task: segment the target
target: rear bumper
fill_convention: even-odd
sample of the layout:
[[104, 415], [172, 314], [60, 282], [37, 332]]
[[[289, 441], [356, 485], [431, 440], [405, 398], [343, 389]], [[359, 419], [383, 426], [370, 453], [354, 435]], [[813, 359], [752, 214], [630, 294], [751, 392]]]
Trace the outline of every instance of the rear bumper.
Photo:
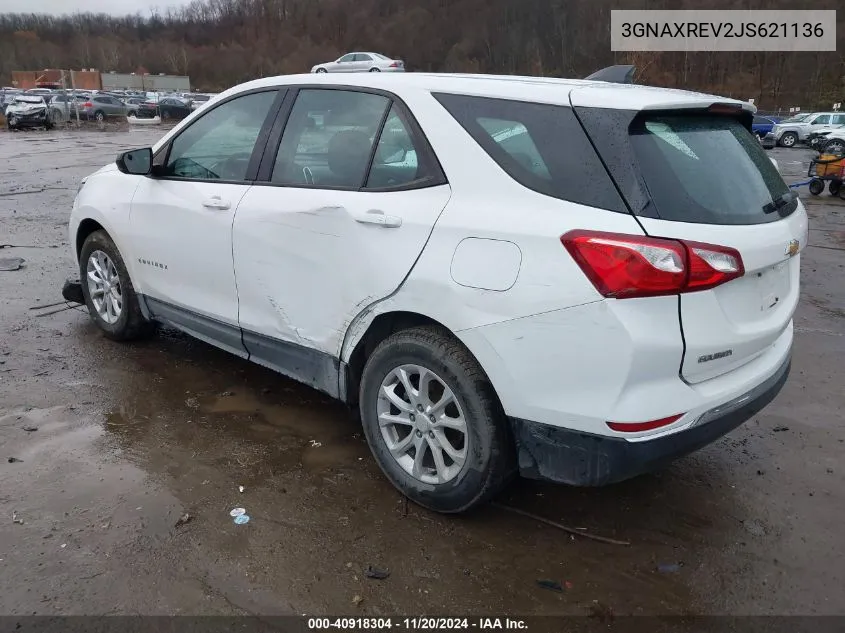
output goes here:
[[707, 445], [734, 429], [759, 412], [776, 397], [787, 380], [791, 365], [790, 354], [776, 372], [764, 382], [742, 395], [711, 409], [700, 416], [694, 425], [682, 431], [648, 440], [634, 441], [580, 432], [515, 418], [510, 420], [518, 452], [520, 474], [527, 478], [548, 480], [578, 486], [599, 486], [624, 480], [655, 469]]

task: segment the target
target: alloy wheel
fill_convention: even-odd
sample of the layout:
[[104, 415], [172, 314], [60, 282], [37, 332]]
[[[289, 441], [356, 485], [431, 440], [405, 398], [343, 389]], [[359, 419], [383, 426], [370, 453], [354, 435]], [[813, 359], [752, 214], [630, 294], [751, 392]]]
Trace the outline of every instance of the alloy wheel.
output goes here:
[[453, 480], [461, 471], [467, 458], [468, 436], [466, 419], [458, 399], [442, 378], [428, 368], [413, 364], [406, 364], [398, 367], [387, 374], [380, 387], [377, 408], [379, 426], [382, 437], [390, 453], [402, 469], [416, 479], [429, 484], [442, 484]]
[[87, 264], [87, 281], [90, 298], [95, 310], [101, 319], [108, 324], [114, 324], [120, 318], [123, 306], [123, 297], [118, 272], [113, 262], [105, 252], [96, 249], [90, 254]]

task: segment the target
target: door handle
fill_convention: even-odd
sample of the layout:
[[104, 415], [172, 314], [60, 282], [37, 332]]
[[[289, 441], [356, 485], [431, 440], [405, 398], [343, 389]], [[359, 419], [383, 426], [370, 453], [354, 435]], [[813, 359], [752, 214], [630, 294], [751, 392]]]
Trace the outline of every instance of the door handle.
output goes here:
[[217, 210], [227, 210], [231, 208], [231, 203], [228, 201], [222, 199], [218, 196], [213, 196], [205, 200], [204, 200], [202, 204], [205, 208]]
[[402, 222], [402, 217], [390, 215], [385, 215], [383, 211], [377, 210], [370, 210], [366, 213], [355, 217], [355, 220], [360, 223], [367, 224], [374, 224], [386, 228], [397, 228], [401, 226]]

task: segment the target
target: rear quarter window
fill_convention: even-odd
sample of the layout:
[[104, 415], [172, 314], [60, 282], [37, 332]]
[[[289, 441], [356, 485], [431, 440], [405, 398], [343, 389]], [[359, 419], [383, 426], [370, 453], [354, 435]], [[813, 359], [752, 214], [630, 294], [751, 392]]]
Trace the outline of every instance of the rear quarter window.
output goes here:
[[563, 106], [481, 97], [439, 93], [434, 93], [435, 97], [472, 137], [509, 176], [524, 186], [544, 195], [575, 203], [618, 212], [629, 212], [571, 108]]

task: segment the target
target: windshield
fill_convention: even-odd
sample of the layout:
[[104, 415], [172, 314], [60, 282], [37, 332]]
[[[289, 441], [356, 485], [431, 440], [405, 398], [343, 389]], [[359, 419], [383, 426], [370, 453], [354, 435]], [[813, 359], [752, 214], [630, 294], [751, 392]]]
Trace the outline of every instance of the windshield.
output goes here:
[[709, 115], [685, 116], [644, 116], [635, 120], [630, 129], [632, 147], [649, 192], [661, 218], [677, 221], [717, 224], [755, 224], [775, 221], [795, 210], [797, 202], [781, 203], [781, 197], [789, 193], [789, 189], [757, 140], [738, 120], [729, 117]]

